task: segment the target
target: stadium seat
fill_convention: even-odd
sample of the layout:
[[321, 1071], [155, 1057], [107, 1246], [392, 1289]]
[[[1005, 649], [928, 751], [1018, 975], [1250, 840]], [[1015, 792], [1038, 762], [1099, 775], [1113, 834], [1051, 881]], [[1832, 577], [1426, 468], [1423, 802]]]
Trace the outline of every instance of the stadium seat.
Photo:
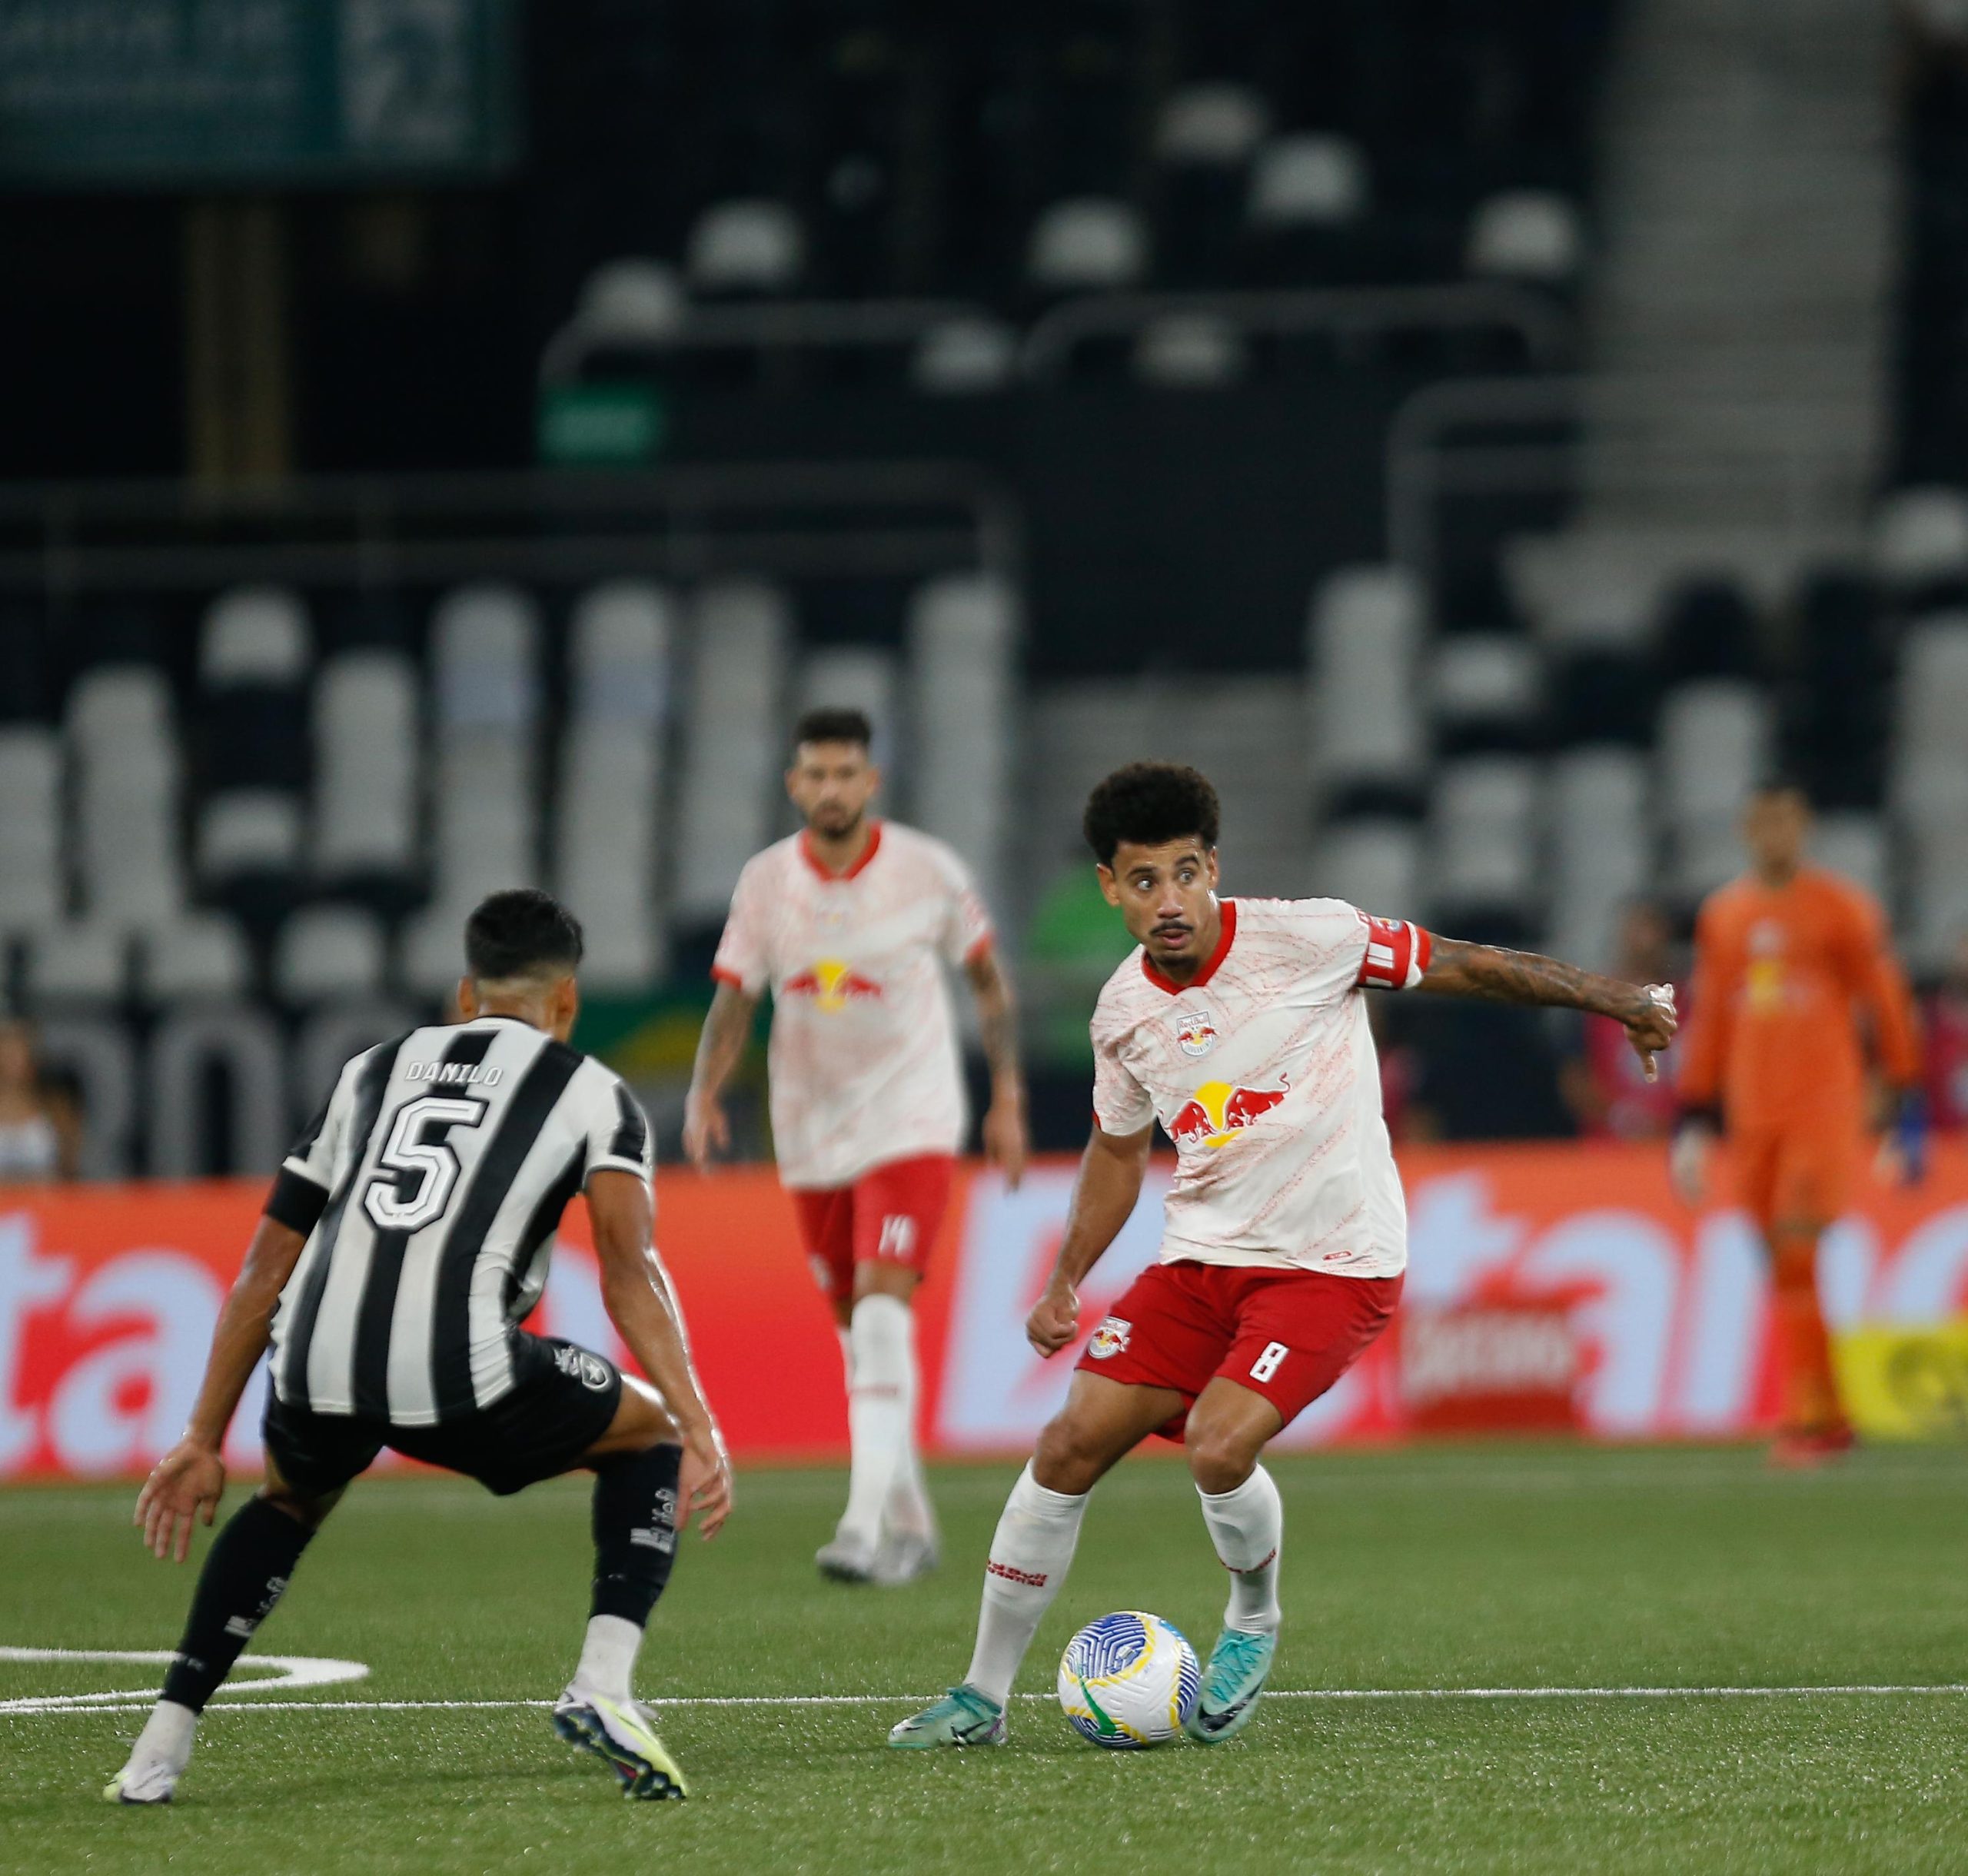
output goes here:
[[271, 981], [276, 994], [289, 1004], [304, 1006], [335, 1000], [373, 996], [382, 991], [386, 970], [386, 943], [381, 922], [367, 907], [320, 903], [296, 910], [282, 926], [272, 952]]
[[0, 727], [0, 937], [55, 923], [61, 916], [65, 899], [61, 817], [62, 756], [55, 733], [38, 726], [22, 724]]
[[1340, 570], [1322, 582], [1313, 596], [1308, 634], [1311, 772], [1325, 797], [1328, 813], [1363, 790], [1380, 790], [1403, 801], [1413, 798], [1421, 787], [1425, 751], [1424, 724], [1417, 694], [1417, 663], [1427, 622], [1424, 593], [1412, 574], [1391, 567], [1364, 566]]
[[1438, 903], [1527, 916], [1539, 892], [1538, 794], [1541, 777], [1538, 764], [1520, 756], [1478, 756], [1445, 762], [1438, 770], [1431, 797], [1428, 825], [1429, 879]]
[[1159, 318], [1143, 327], [1136, 341], [1132, 361], [1135, 375], [1143, 384], [1166, 389], [1210, 389], [1233, 384], [1245, 375], [1248, 364], [1248, 348], [1240, 329], [1231, 320], [1205, 314], [1181, 314]]
[[178, 812], [181, 767], [166, 680], [155, 668], [115, 666], [91, 671], [78, 683], [70, 700], [67, 724], [74, 762], [75, 840], [83, 909], [89, 917], [138, 928], [175, 917], [184, 902]]
[[1860, 812], [1841, 811], [1820, 815], [1813, 830], [1811, 851], [1816, 862], [1854, 882], [1883, 903], [1890, 902], [1892, 883], [1890, 845], [1886, 829], [1879, 816]]
[[398, 929], [397, 963], [393, 980], [408, 994], [430, 1003], [448, 1005], [464, 969], [461, 933], [471, 906], [452, 904], [440, 900], [427, 904], [405, 918]]
[[1552, 946], [1557, 954], [1598, 970], [1611, 967], [1619, 912], [1628, 901], [1643, 895], [1654, 872], [1653, 843], [1648, 810], [1649, 773], [1647, 758], [1632, 749], [1601, 745], [1578, 748], [1556, 757], [1550, 766], [1546, 792], [1551, 863]]
[[1443, 640], [1435, 648], [1428, 664], [1426, 686], [1434, 744], [1444, 754], [1522, 750], [1533, 743], [1541, 726], [1542, 705], [1541, 664], [1536, 648], [1521, 637], [1501, 634], [1465, 634]]
[[869, 645], [823, 647], [809, 653], [803, 661], [799, 676], [797, 707], [800, 711], [823, 707], [857, 708], [867, 715], [874, 730], [873, 760], [886, 771], [892, 800], [900, 783], [899, 723], [900, 678], [894, 653]]
[[1968, 817], [1913, 830], [1906, 841], [1908, 880], [1903, 933], [1906, 952], [1916, 970], [1935, 974], [1946, 968], [1963, 935], [1968, 933]]
[[919, 826], [951, 845], [972, 868], [988, 903], [1002, 906], [1010, 817], [1018, 657], [1022, 620], [1017, 593], [996, 575], [946, 575], [918, 587], [908, 602], [907, 634], [913, 814]]
[[1122, 201], [1089, 197], [1066, 199], [1046, 209], [1034, 225], [1028, 250], [1026, 272], [1031, 284], [1043, 291], [1062, 292], [1125, 289], [1140, 284], [1149, 271], [1149, 234], [1138, 211]]
[[415, 671], [403, 654], [381, 649], [343, 654], [324, 665], [314, 692], [314, 737], [316, 754], [312, 858], [314, 870], [326, 878], [361, 874], [400, 875], [411, 870], [417, 858], [417, 794], [421, 739]]
[[613, 720], [587, 730], [576, 720], [562, 743], [553, 850], [554, 890], [583, 922], [587, 945], [583, 980], [604, 993], [646, 990], [660, 971], [663, 956], [658, 873], [665, 817], [660, 744], [653, 727]]
[[1268, 131], [1269, 109], [1263, 97], [1245, 85], [1216, 80], [1189, 85], [1173, 93], [1163, 105], [1155, 125], [1154, 144], [1155, 156], [1164, 164], [1180, 166], [1235, 168], [1245, 164]]
[[1968, 613], [1932, 615], [1911, 630], [1903, 641], [1894, 704], [1895, 736], [1890, 796], [1896, 816], [1916, 840], [1932, 847], [1934, 836], [1968, 824]]
[[1742, 807], [1754, 784], [1768, 770], [1774, 749], [1772, 710], [1767, 694], [1745, 680], [1707, 679], [1684, 685], [1669, 693], [1661, 708], [1655, 777], [1657, 794], [1672, 843], [1675, 883], [1689, 896], [1706, 893], [1740, 870], [1741, 860], [1737, 823]]
[[569, 620], [571, 717], [584, 727], [618, 721], [638, 724], [660, 723], [669, 714], [672, 664], [678, 630], [674, 600], [664, 589], [644, 580], [610, 581], [587, 589], [576, 601]]
[[1564, 197], [1544, 191], [1511, 191], [1494, 196], [1478, 206], [1469, 225], [1464, 260], [1468, 272], [1477, 276], [1520, 280], [1561, 288], [1574, 282], [1584, 263], [1584, 238], [1577, 209]]
[[776, 822], [776, 784], [784, 763], [783, 707], [792, 622], [787, 598], [779, 588], [763, 582], [736, 580], [709, 584], [693, 596], [691, 606], [692, 656], [678, 823], [676, 911], [681, 918], [703, 926], [721, 920], [744, 861], [769, 841]]
[[284, 586], [234, 588], [216, 598], [206, 612], [200, 642], [199, 677], [201, 685], [210, 690], [237, 686], [294, 687], [304, 681], [312, 659], [311, 635], [304, 605], [298, 594]]
[[441, 736], [454, 732], [530, 733], [540, 710], [539, 607], [531, 596], [514, 585], [487, 582], [455, 589], [440, 599], [432, 616], [432, 712]]
[[576, 604], [571, 630], [571, 709], [562, 733], [553, 850], [555, 890], [583, 920], [588, 941], [586, 976], [603, 992], [645, 990], [663, 963], [658, 876], [666, 817], [663, 789], [671, 667], [677, 630], [673, 604], [667, 593], [648, 583], [622, 580], [591, 589]]
[[692, 294], [706, 296], [784, 294], [796, 285], [805, 268], [805, 237], [799, 218], [785, 202], [746, 198], [715, 203], [703, 211], [690, 230], [686, 248], [685, 274]]
[[979, 317], [950, 319], [933, 326], [923, 334], [912, 355], [909, 368], [911, 381], [918, 390], [937, 394], [972, 395], [1003, 390], [1016, 378], [1019, 342], [1012, 329], [997, 321]]
[[155, 1003], [231, 999], [245, 995], [251, 986], [251, 961], [245, 937], [236, 923], [218, 913], [202, 912], [189, 914], [144, 933], [139, 947], [138, 987], [144, 998]]
[[128, 933], [116, 926], [96, 920], [52, 924], [32, 933], [24, 949], [23, 981], [30, 1009], [38, 1013], [55, 1004], [117, 1003], [127, 990], [129, 948]]
[[1873, 565], [1882, 579], [1897, 588], [1903, 590], [1968, 577], [1968, 493], [1948, 486], [1903, 487], [1883, 498], [1873, 517]]
[[1365, 153], [1349, 138], [1338, 135], [1304, 134], [1283, 138], [1264, 146], [1257, 154], [1251, 171], [1245, 211], [1247, 221], [1255, 229], [1344, 226], [1356, 222], [1366, 213], [1371, 199]]
[[1268, 128], [1269, 110], [1261, 95], [1238, 84], [1215, 81], [1189, 85], [1174, 93], [1163, 106], [1155, 132], [1154, 153], [1159, 165], [1155, 245], [1159, 274], [1172, 286], [1224, 284], [1234, 274], [1245, 168]]
[[434, 898], [447, 906], [467, 908], [490, 891], [540, 883], [538, 847], [540, 803], [535, 764], [530, 744], [517, 737], [457, 733], [440, 743], [431, 774], [430, 827]]
[[300, 803], [294, 797], [274, 790], [242, 790], [210, 797], [198, 812], [195, 869], [201, 881], [221, 883], [243, 873], [291, 873], [299, 868], [304, 830]]
[[630, 256], [607, 261], [593, 269], [582, 285], [574, 315], [574, 328], [585, 344], [599, 348], [660, 345], [673, 338], [686, 317], [687, 304], [677, 271], [666, 262]]
[[1344, 899], [1378, 916], [1420, 919], [1431, 910], [1423, 899], [1422, 837], [1418, 827], [1404, 820], [1370, 817], [1344, 821], [1329, 826], [1321, 836], [1315, 849], [1310, 889], [1315, 895]]
[[1342, 283], [1359, 279], [1374, 271], [1375, 249], [1368, 159], [1358, 145], [1341, 135], [1307, 134], [1282, 138], [1262, 147], [1251, 166], [1242, 211], [1241, 271], [1255, 284], [1281, 288]]

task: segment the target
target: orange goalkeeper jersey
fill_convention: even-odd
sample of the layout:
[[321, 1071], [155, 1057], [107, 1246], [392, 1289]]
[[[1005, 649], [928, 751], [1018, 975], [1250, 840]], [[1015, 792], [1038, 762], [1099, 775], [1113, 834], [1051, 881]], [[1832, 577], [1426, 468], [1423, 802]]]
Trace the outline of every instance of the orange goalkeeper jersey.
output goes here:
[[1920, 1066], [1910, 993], [1889, 947], [1883, 912], [1874, 900], [1851, 883], [1823, 869], [1804, 868], [1783, 887], [1771, 889], [1747, 875], [1714, 892], [1704, 904], [1697, 924], [1689, 1025], [1683, 1037], [1679, 1082], [1683, 1099], [1694, 1106], [1723, 1103], [1732, 1129], [1757, 1129], [1804, 1125], [1857, 1129], [1863, 1123], [1865, 1026], [1887, 1079], [1897, 1085], [1916, 1082]]

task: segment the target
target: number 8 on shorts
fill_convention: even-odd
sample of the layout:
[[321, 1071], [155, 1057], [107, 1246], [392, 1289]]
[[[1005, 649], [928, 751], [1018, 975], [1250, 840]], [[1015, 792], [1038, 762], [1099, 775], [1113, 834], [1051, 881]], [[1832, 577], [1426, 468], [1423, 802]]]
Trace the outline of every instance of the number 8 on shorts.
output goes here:
[[1249, 1370], [1250, 1378], [1260, 1382], [1268, 1382], [1275, 1377], [1289, 1351], [1285, 1344], [1274, 1341], [1267, 1345]]

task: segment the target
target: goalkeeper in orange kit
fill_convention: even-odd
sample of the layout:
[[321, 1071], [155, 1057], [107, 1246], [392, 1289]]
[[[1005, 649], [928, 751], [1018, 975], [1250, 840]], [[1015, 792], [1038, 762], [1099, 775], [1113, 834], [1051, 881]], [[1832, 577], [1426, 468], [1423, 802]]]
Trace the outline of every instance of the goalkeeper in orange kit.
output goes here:
[[1710, 1144], [1725, 1123], [1746, 1202], [1769, 1247], [1781, 1401], [1781, 1425], [1773, 1456], [1782, 1462], [1812, 1464], [1849, 1448], [1853, 1436], [1839, 1399], [1815, 1279], [1819, 1236], [1845, 1208], [1867, 1119], [1867, 1041], [1893, 1102], [1894, 1123], [1880, 1159], [1889, 1175], [1910, 1182], [1922, 1172], [1924, 1123], [1912, 1002], [1876, 901], [1850, 881], [1803, 861], [1811, 812], [1800, 788], [1777, 781], [1753, 795], [1743, 823], [1752, 870], [1708, 897], [1697, 920], [1691, 1006], [1681, 1051], [1680, 1090], [1684, 1109], [1671, 1152], [1677, 1189], [1691, 1204], [1706, 1196]]

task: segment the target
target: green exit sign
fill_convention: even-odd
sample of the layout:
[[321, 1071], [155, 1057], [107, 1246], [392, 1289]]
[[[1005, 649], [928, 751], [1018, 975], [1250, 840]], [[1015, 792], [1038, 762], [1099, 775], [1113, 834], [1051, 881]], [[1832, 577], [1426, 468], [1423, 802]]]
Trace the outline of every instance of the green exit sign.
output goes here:
[[537, 447], [541, 461], [555, 465], [633, 465], [651, 461], [660, 452], [668, 427], [667, 404], [659, 388], [645, 383], [603, 383], [548, 387], [543, 393], [538, 411]]

